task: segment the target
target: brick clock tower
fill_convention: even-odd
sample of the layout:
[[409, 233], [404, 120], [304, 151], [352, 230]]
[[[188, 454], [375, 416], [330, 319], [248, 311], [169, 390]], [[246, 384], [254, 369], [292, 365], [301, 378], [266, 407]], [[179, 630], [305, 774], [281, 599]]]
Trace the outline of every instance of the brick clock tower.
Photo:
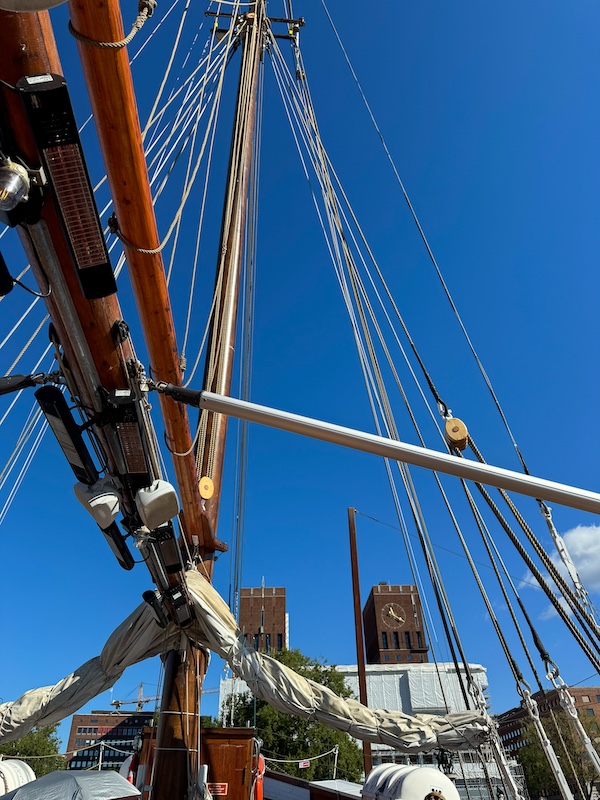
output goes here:
[[372, 588], [363, 611], [363, 622], [365, 638], [366, 660], [368, 664], [423, 663], [428, 662], [428, 648], [423, 627], [421, 603], [417, 587], [413, 585], [393, 585], [381, 583]]
[[239, 628], [256, 649], [265, 652], [278, 651], [289, 648], [289, 638], [288, 631], [289, 623], [286, 611], [286, 589], [282, 587], [262, 587], [256, 588], [242, 588], [240, 596]]

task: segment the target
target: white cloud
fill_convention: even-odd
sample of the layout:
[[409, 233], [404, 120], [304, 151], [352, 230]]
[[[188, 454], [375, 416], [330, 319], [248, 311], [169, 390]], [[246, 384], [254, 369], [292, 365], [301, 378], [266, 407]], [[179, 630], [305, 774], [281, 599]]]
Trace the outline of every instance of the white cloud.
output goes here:
[[[588, 592], [600, 593], [600, 526], [592, 525], [580, 525], [566, 532], [563, 537], [566, 547], [575, 565], [581, 580]], [[562, 575], [566, 577], [566, 572], [558, 553], [554, 551], [551, 557], [554, 564], [560, 571]]]
[[[545, 610], [539, 614], [539, 619], [543, 621], [549, 620], [558, 617], [558, 613], [553, 604], [549, 604]], [[560, 597], [559, 602], [562, 607], [569, 617], [572, 617], [572, 612], [564, 598]]]
[[[579, 525], [564, 534], [562, 538], [584, 586], [589, 593], [600, 593], [600, 526], [592, 525]], [[550, 556], [553, 563], [569, 586], [573, 585], [562, 561], [557, 551], [553, 550]], [[519, 590], [530, 588], [541, 590], [541, 588], [529, 570], [527, 569], [519, 584]], [[550, 604], [539, 616], [539, 620], [549, 620], [558, 616], [554, 607]], [[571, 613], [563, 598], [559, 600], [571, 617]], [[550, 577], [544, 570], [543, 577], [552, 584]]]

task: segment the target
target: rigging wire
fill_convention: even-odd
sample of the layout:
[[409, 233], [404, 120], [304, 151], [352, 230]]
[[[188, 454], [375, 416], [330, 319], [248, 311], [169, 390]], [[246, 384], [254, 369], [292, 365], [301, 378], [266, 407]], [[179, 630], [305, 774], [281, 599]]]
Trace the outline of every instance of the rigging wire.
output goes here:
[[[356, 341], [360, 351], [364, 345], [360, 346], [361, 336], [358, 332], [359, 326], [365, 341], [369, 359], [377, 387], [377, 394], [383, 404], [383, 415], [388, 435], [398, 438], [382, 375], [376, 358], [360, 296], [360, 291], [355, 264], [346, 241], [338, 206], [328, 174], [323, 145], [320, 139], [311, 103], [306, 80], [303, 81], [305, 114], [310, 120], [310, 124], [315, 140], [315, 149], [321, 171], [320, 179], [328, 214], [330, 235], [336, 257], [336, 270], [338, 278], [343, 280], [342, 287], [349, 313], [354, 313], [351, 308], [356, 307], [359, 315], [359, 325], [353, 325]], [[432, 582], [437, 598], [440, 613], [458, 676], [460, 673], [457, 656], [454, 650], [453, 640], [458, 641], [456, 627], [453, 622], [446, 596], [442, 599], [443, 585], [440, 580], [439, 571], [436, 575], [430, 552], [424, 543], [426, 529], [424, 519], [419, 507], [408, 469], [404, 465], [400, 465], [400, 470], [415, 524], [419, 532]], [[348, 302], [348, 287], [344, 291], [343, 263], [345, 263], [354, 299], [355, 306]], [[470, 704], [468, 695], [463, 686], [463, 698], [467, 709]], [[374, 417], [378, 431], [381, 431], [378, 416], [373, 408]], [[365, 356], [360, 356], [364, 373]], [[466, 660], [462, 652], [463, 660], [467, 671]]]
[[326, 4], [325, 0], [321, 0], [325, 12], [351, 73], [372, 123], [377, 133], [400, 188], [441, 285], [462, 332], [488, 389], [517, 455], [525, 472], [528, 474], [527, 467], [488, 375], [478, 355], [445, 280], [409, 195], [371, 108]]
[[[340, 254], [341, 249], [349, 271], [354, 266], [349, 255], [348, 247], [347, 247], [339, 218], [339, 213], [336, 214], [335, 200], [331, 200], [331, 196], [328, 198], [324, 191], [324, 201], [327, 211], [332, 212], [328, 214], [330, 231], [335, 226], [337, 226], [340, 239], [340, 244], [334, 239], [333, 244], [327, 238], [330, 254], [334, 256], [334, 262], [337, 263], [336, 272], [339, 271], [341, 263]], [[322, 159], [319, 159], [319, 152], [313, 159], [313, 165], [318, 174], [319, 160], [322, 164]], [[355, 302], [359, 308], [359, 300], [357, 288], [359, 285], [356, 281], [354, 284], [354, 290]], [[505, 652], [509, 659], [511, 658], [510, 651], [505, 645]], [[323, 185], [324, 181], [321, 177], [320, 181], [322, 189], [329, 188]], [[428, 382], [431, 389], [435, 392], [435, 389], [430, 379]], [[502, 632], [497, 624], [497, 632], [501, 638], [502, 636]], [[438, 402], [438, 406], [441, 406], [439, 395], [436, 395], [436, 401]], [[363, 317], [363, 332], [366, 330], [365, 321]], [[287, 104], [286, 107], [287, 114], [290, 119], [290, 114]], [[369, 349], [370, 349], [372, 357], [374, 355], [372, 345]], [[315, 129], [314, 133], [315, 137], [319, 137], [317, 132]], [[416, 355], [416, 349], [413, 344], [413, 349]], [[322, 148], [322, 145], [319, 141], [318, 146]], [[306, 83], [305, 85], [305, 93], [307, 93]], [[423, 369], [424, 367], [423, 362], [420, 362]], [[321, 223], [323, 228], [323, 222], [320, 216]], [[306, 111], [306, 117], [310, 112]], [[282, 81], [280, 81], [280, 92]], [[447, 411], [447, 407], [444, 409], [439, 409]], [[276, 50], [273, 46], [271, 50]], [[367, 300], [364, 296], [362, 300]], [[325, 174], [325, 168], [322, 173]], [[334, 236], [332, 233], [332, 239]], [[410, 492], [409, 495], [410, 500]]]
[[[240, 373], [241, 398], [249, 401], [252, 377], [256, 274], [257, 265], [258, 205], [263, 109], [264, 70], [260, 69], [258, 79], [256, 120], [255, 124], [253, 150], [254, 155], [249, 183], [249, 208], [244, 259], [245, 278], [242, 302], [242, 356], [240, 360]], [[239, 600], [241, 591], [245, 530], [245, 518], [248, 460], [249, 450], [249, 427], [246, 420], [238, 421], [236, 456], [237, 464], [233, 503], [234, 507], [234, 520], [231, 550], [230, 569], [229, 604], [235, 619], [239, 620]]]
[[[321, 0], [325, 12], [334, 34], [368, 114], [377, 134], [422, 240], [440, 283], [486, 386], [489, 392], [525, 474], [531, 474], [514, 436], [495, 390], [471, 339], [437, 261], [396, 165], [348, 55], [325, 1]], [[558, 553], [569, 573], [583, 604], [593, 616], [596, 612], [586, 590], [579, 578], [565, 544], [553, 525], [548, 507], [543, 501], [538, 500], [539, 508], [547, 523]], [[434, 386], [430, 382], [430, 387], [442, 412], [443, 408]], [[428, 383], [430, 379], [423, 363], [413, 348]]]
[[[430, 379], [429, 381], [430, 389], [433, 385]], [[439, 399], [439, 394], [436, 398], [436, 401], [437, 399], [439, 404], [440, 397]], [[416, 347], [415, 349], [413, 344], [413, 350], [416, 350]], [[331, 246], [330, 248], [330, 253], [331, 251]], [[422, 365], [422, 362], [421, 363]]]

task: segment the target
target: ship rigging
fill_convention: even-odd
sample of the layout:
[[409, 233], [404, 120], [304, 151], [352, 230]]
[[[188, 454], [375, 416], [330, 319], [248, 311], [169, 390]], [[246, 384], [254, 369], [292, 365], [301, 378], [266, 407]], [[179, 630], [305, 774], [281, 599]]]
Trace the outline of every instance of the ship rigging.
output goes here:
[[[286, 2], [283, 16], [269, 17], [264, 2], [214, 4], [206, 16], [204, 46], [196, 62], [177, 51], [190, 6], [183, 10], [172, 53], [143, 130], [138, 120], [128, 44], [118, 3], [69, 4], [70, 30], [75, 34], [107, 177], [96, 185], [98, 199], [108, 187], [111, 200], [94, 200], [84, 154], [47, 13], [2, 11], [2, 100], [1, 151], [7, 187], [3, 206], [6, 224], [17, 231], [38, 289], [48, 313], [6, 372], [2, 391], [17, 398], [33, 387], [37, 399], [3, 471], [8, 477], [22, 456], [28, 464], [43, 435], [43, 419], [54, 433], [77, 479], [76, 496], [101, 530], [121, 566], [131, 571], [138, 551], [156, 587], [143, 596], [170, 650], [163, 651], [154, 640], [139, 652], [164, 652], [165, 675], [152, 782], [154, 798], [193, 796], [198, 786], [199, 731], [197, 718], [208, 647], [223, 656], [265, 698], [272, 690], [249, 676], [262, 666], [235, 649], [235, 622], [216, 603], [203, 581], [212, 579], [215, 558], [228, 550], [218, 534], [228, 416], [260, 417], [256, 405], [231, 402], [237, 336], [244, 358], [239, 380], [242, 402], [250, 399], [258, 230], [258, 187], [265, 63], [269, 63], [292, 132], [350, 323], [376, 435], [397, 514], [416, 583], [428, 575], [454, 664], [468, 664], [433, 548], [421, 488], [396, 444], [411, 434], [414, 453], [425, 453], [426, 441], [445, 451], [430, 478], [449, 525], [463, 548], [519, 692], [535, 719], [530, 690], [488, 599], [455, 505], [469, 515], [469, 528], [479, 535], [507, 605], [523, 606], [489, 529], [495, 525], [514, 547], [594, 669], [598, 671], [600, 633], [594, 608], [552, 519], [550, 501], [596, 511], [599, 495], [570, 489], [533, 478], [442, 277], [444, 291], [516, 456], [521, 476], [493, 474], [472, 432], [477, 426], [453, 416], [450, 397], [438, 387], [396, 301], [321, 137], [299, 40], [304, 22]], [[211, 220], [217, 263], [214, 292], [200, 269], [205, 239], [209, 178], [218, 140], [219, 114], [229, 112], [233, 127], [221, 223]], [[567, 580], [506, 490], [528, 486], [570, 576]], [[140, 323], [120, 307], [109, 253], [120, 247], [116, 278], [126, 264]], [[557, 655], [545, 650], [531, 620], [526, 617], [530, 638], [550, 679], [562, 687]], [[243, 531], [237, 526], [233, 536], [231, 607], [235, 610], [241, 577]], [[181, 244], [190, 197], [200, 197], [194, 245]], [[464, 707], [486, 719], [485, 700], [474, 692], [466, 676]], [[225, 77], [240, 57], [235, 106], [224, 100]], [[5, 303], [30, 275], [4, 269]], [[186, 290], [174, 296], [172, 286], [181, 261], [192, 263]], [[193, 305], [204, 292], [207, 332], [194, 331]], [[50, 344], [38, 359], [28, 352], [50, 319]], [[518, 797], [498, 741], [491, 737], [508, 791]], [[247, 426], [240, 427], [238, 457], [242, 478], [247, 465]], [[283, 429], [306, 432], [316, 421], [289, 417]], [[545, 745], [565, 800], [571, 797], [553, 752]], [[438, 474], [450, 463], [461, 478], [449, 487]], [[152, 6], [142, 6], [139, 20], [158, 29]], [[192, 433], [186, 403], [204, 408]], [[242, 481], [237, 488], [237, 519], [240, 526], [246, 490]], [[160, 234], [154, 211], [162, 205], [170, 222]], [[410, 202], [409, 207], [440, 278], [439, 268]], [[187, 351], [194, 335], [199, 348], [189, 369]], [[177, 56], [191, 72], [170, 75]], [[416, 558], [408, 528], [414, 529], [423, 557]], [[165, 468], [158, 426], [173, 463]], [[186, 320], [179, 348], [174, 317]], [[161, 419], [150, 413], [153, 397], [160, 403]], [[423, 402], [423, 417], [413, 411], [414, 398]], [[33, 366], [21, 374], [14, 370], [28, 359]], [[183, 178], [183, 190], [172, 189], [173, 177]], [[483, 484], [501, 487], [497, 499]], [[2, 420], [16, 407], [12, 399]], [[263, 408], [261, 422], [274, 412]], [[298, 236], [290, 220], [289, 238]], [[330, 440], [341, 439], [339, 425]]]

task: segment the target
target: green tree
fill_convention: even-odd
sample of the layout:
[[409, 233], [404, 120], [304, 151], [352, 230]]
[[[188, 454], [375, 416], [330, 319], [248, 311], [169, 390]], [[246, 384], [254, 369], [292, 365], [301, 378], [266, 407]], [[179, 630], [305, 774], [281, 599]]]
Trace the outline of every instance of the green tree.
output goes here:
[[[15, 742], [0, 745], [0, 755], [9, 758], [23, 759], [33, 770], [38, 778], [52, 771], [66, 769], [65, 757], [59, 755], [61, 742], [56, 733], [58, 725], [39, 728], [34, 728], [31, 732]], [[35, 756], [44, 756], [39, 759]]]
[[[589, 800], [597, 775], [572, 721], [564, 711], [560, 710], [547, 717], [541, 718], [544, 728], [558, 758], [566, 779], [575, 797], [580, 797], [584, 800]], [[517, 752], [518, 761], [522, 764], [529, 793], [533, 797], [559, 795], [559, 790], [533, 724], [529, 722], [525, 727], [523, 738], [527, 743]], [[580, 717], [581, 722], [596, 750], [599, 736], [598, 724], [593, 717], [585, 715]]]
[[[359, 781], [363, 770], [362, 751], [347, 734], [332, 730], [320, 724], [294, 716], [284, 714], [270, 706], [265, 701], [256, 700], [249, 694], [231, 696], [225, 712], [226, 719], [231, 719], [233, 706], [233, 721], [236, 726], [244, 727], [248, 725], [256, 727], [258, 736], [263, 740], [263, 753], [268, 758], [289, 760], [295, 763], [271, 763], [279, 771], [310, 780], [324, 780], [333, 778], [334, 753], [320, 760], [315, 757], [333, 749], [335, 745], [339, 746], [337, 776], [347, 780]], [[301, 675], [329, 688], [341, 697], [348, 698], [353, 695], [345, 685], [343, 676], [334, 667], [305, 656], [298, 650], [285, 650], [269, 654]], [[310, 768], [299, 768], [297, 761], [310, 760]]]

